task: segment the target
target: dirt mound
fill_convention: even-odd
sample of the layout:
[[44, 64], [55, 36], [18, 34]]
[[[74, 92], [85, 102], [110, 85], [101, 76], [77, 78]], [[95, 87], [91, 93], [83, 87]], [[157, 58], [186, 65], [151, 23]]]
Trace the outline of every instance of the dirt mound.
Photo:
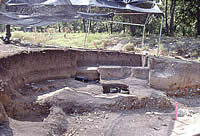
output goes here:
[[173, 108], [172, 103], [168, 99], [161, 97], [157, 98], [153, 97], [148, 97], [139, 99], [138, 97], [125, 97], [127, 98], [122, 98], [117, 101], [112, 105], [109, 106], [113, 107], [111, 109], [120, 111], [127, 110], [141, 109], [145, 109], [146, 111], [155, 109], [159, 110], [163, 111], [162, 110], [166, 111], [171, 109]]

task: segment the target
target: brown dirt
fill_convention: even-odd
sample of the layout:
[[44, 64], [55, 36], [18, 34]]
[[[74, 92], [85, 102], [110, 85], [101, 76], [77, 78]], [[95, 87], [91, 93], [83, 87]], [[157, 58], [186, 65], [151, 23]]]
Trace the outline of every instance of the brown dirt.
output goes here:
[[[4, 90], [1, 93], [1, 102], [5, 101], [8, 103], [3, 103], [9, 118], [9, 122], [0, 124], [0, 135], [5, 136], [69, 136], [91, 136], [95, 135], [100, 136], [118, 136], [122, 135], [133, 136], [148, 136], [152, 135], [157, 136], [180, 135], [183, 131], [179, 130], [179, 127], [182, 129], [188, 129], [187, 125], [181, 127], [176, 125], [178, 121], [173, 120], [175, 116], [174, 109], [175, 102], [178, 102], [179, 110], [178, 116], [195, 118], [199, 119], [197, 115], [200, 110], [199, 96], [193, 97], [185, 97], [179, 98], [166, 96], [165, 92], [153, 89], [148, 86], [148, 81], [134, 78], [129, 78], [118, 80], [109, 80], [109, 82], [121, 82], [129, 85], [130, 93], [129, 95], [121, 94], [102, 94], [102, 88], [100, 84], [92, 83], [85, 83], [73, 80], [74, 78], [55, 79], [53, 76], [45, 81], [43, 77], [41, 82], [33, 82], [30, 75], [28, 75], [30, 82], [25, 82], [25, 86], [18, 86], [8, 92]], [[24, 52], [28, 53], [33, 50], [37, 51], [42, 49], [30, 49], [22, 47], [18, 47], [11, 45], [5, 45], [0, 43], [1, 58], [6, 58], [15, 54], [23, 54]], [[89, 64], [86, 60], [91, 57], [91, 54], [95, 54], [95, 52], [90, 53], [86, 52], [86, 56], [81, 59], [84, 61], [77, 61], [78, 66], [83, 66]], [[16, 79], [12, 79], [9, 83], [14, 82], [18, 85], [20, 77]], [[24, 60], [24, 66], [23, 73], [28, 68], [35, 67], [33, 65], [26, 67]], [[37, 78], [41, 77], [47, 73], [38, 73]], [[191, 129], [198, 129], [198, 122], [194, 122], [197, 124]], [[9, 77], [1, 73], [4, 80], [3, 81]], [[10, 65], [6, 63], [6, 68], [10, 70]], [[198, 134], [198, 131], [194, 131], [190, 134]], [[181, 112], [181, 109], [187, 109], [184, 111]], [[184, 112], [189, 110], [194, 112]], [[10, 92], [13, 93], [6, 97]], [[91, 60], [90, 64], [95, 62]], [[128, 62], [119, 64], [128, 64]], [[113, 64], [116, 62], [108, 62]], [[111, 52], [107, 54], [113, 54]], [[109, 58], [104, 58], [105, 60]], [[59, 62], [54, 64], [59, 64]], [[183, 119], [187, 123], [188, 122]]]
[[[141, 129], [144, 127], [153, 134], [160, 135], [164, 135], [172, 132], [169, 130], [172, 119], [171, 116], [167, 117], [162, 117], [162, 115], [153, 115], [152, 111], [157, 111], [163, 115], [167, 110], [169, 112], [172, 107], [171, 103], [167, 100], [163, 94], [159, 94], [156, 90], [148, 88], [148, 86], [145, 86], [146, 82], [145, 80], [131, 79], [118, 80], [117, 82], [122, 82], [127, 84], [133, 82], [129, 85], [130, 89], [130, 95], [116, 94], [108, 94], [106, 95], [102, 94], [102, 88], [99, 84], [78, 82], [73, 79], [60, 79], [58, 80], [49, 80], [36, 83], [27, 84], [24, 88], [19, 88], [17, 91], [24, 96], [31, 100], [42, 108], [48, 108], [49, 112], [44, 114], [35, 106], [33, 112], [29, 111], [29, 115], [23, 115], [23, 111], [19, 113], [12, 119], [9, 120], [10, 124], [9, 126], [14, 136], [21, 136], [26, 135], [26, 129], [29, 129], [30, 135], [37, 135], [46, 136], [46, 134], [63, 135], [95, 135], [122, 135], [125, 133], [128, 135], [146, 135]], [[136, 84], [139, 84], [140, 91], [134, 88]], [[152, 121], [148, 123], [143, 123], [148, 121], [151, 119]], [[160, 120], [165, 120], [160, 122], [160, 126], [158, 122]], [[160, 100], [156, 97], [162, 98]], [[116, 81], [110, 81], [115, 83]], [[39, 115], [37, 111], [40, 111]], [[150, 112], [151, 116], [148, 112]]]

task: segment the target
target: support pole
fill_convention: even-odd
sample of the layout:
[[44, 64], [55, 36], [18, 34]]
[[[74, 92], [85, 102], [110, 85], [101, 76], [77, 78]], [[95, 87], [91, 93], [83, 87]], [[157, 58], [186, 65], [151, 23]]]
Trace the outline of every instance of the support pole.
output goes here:
[[142, 43], [142, 47], [144, 47], [145, 34], [146, 26], [147, 22], [148, 23], [150, 16], [150, 14], [148, 14], [144, 25], [143, 28], [143, 32]]
[[162, 33], [163, 20], [163, 16], [162, 15], [161, 21], [160, 32], [159, 36], [158, 45], [157, 56], [159, 56], [160, 48], [161, 39]]
[[[86, 46], [87, 42], [88, 30], [89, 26], [88, 25], [90, 24], [87, 24], [86, 29], [86, 31], [84, 43], [84, 48], [87, 48], [87, 44]], [[89, 21], [89, 20], [88, 19], [88, 21]]]
[[111, 23], [120, 24], [127, 25], [140, 26], [144, 27], [144, 24], [143, 24], [129, 23], [116, 21], [110, 21], [98, 19], [89, 19], [92, 21], [97, 21], [102, 22], [109, 23], [113, 24]]
[[86, 29], [87, 27], [86, 32], [84, 44], [84, 48], [88, 48], [88, 43], [87, 42], [88, 40], [87, 39], [90, 29], [90, 25], [91, 21], [89, 19], [88, 22]]
[[[88, 23], [86, 27], [86, 33], [84, 43], [84, 48], [87, 48], [88, 47], [87, 42], [88, 33], [90, 30], [90, 19], [86, 20], [88, 21]], [[90, 11], [90, 6], [87, 11], [88, 14]]]
[[142, 43], [142, 47], [144, 47], [145, 34], [146, 25], [144, 25], [143, 30], [143, 32]]

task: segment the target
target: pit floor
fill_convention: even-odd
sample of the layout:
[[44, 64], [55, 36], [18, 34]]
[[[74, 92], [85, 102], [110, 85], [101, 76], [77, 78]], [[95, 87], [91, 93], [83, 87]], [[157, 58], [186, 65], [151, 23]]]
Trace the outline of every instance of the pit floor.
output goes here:
[[[0, 134], [5, 134], [17, 136], [27, 136], [27, 129], [30, 136], [39, 135], [37, 136], [61, 135], [58, 131], [63, 131], [62, 136], [91, 136], [95, 135], [100, 136], [119, 136], [123, 135], [128, 136], [166, 136], [173, 135], [171, 136], [188, 135], [199, 134], [200, 116], [199, 112], [200, 110], [200, 101], [198, 97], [190, 97], [174, 98], [170, 97], [170, 99], [174, 105], [178, 101], [178, 120], [175, 120], [175, 111], [166, 112], [161, 110], [159, 111], [141, 109], [133, 110], [125, 110], [114, 112], [110, 110], [103, 110], [96, 108], [91, 111], [64, 113], [55, 107], [51, 111], [49, 115], [41, 120], [34, 119], [34, 117], [27, 117], [22, 120], [10, 119], [9, 129], [0, 129]], [[27, 84], [24, 88], [18, 89], [21, 94], [40, 103], [44, 102], [45, 99], [51, 101], [56, 97], [65, 104], [74, 103], [84, 104], [85, 103], [94, 101], [96, 104], [100, 101], [103, 103], [110, 103], [105, 99], [114, 99], [120, 97], [125, 97], [136, 96], [140, 98], [145, 97], [167, 97], [164, 92], [150, 88], [146, 80], [142, 80], [133, 78], [129, 78], [120, 80], [113, 80], [109, 82], [118, 82], [125, 83], [129, 85], [130, 94], [128, 95], [116, 93], [117, 94], [102, 94], [102, 88], [100, 84], [96, 83], [85, 83], [71, 79], [66, 79], [48, 80], [36, 83]], [[71, 91], [62, 92], [65, 88]], [[59, 127], [53, 127], [50, 125], [58, 125]], [[62, 123], [63, 119], [67, 122]], [[49, 96], [53, 98], [49, 100]], [[10, 133], [6, 131], [10, 129]], [[62, 124], [60, 128], [60, 121]], [[96, 100], [100, 98], [102, 100]], [[64, 130], [58, 130], [64, 128]]]

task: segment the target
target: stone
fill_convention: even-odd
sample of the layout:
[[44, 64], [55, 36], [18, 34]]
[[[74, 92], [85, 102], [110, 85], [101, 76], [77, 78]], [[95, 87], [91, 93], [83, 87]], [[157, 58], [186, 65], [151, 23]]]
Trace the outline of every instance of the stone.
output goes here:
[[7, 87], [7, 82], [2, 80], [0, 80], [0, 92], [6, 91], [4, 89], [6, 85]]
[[157, 127], [152, 128], [157, 131], [159, 131], [161, 129]]

